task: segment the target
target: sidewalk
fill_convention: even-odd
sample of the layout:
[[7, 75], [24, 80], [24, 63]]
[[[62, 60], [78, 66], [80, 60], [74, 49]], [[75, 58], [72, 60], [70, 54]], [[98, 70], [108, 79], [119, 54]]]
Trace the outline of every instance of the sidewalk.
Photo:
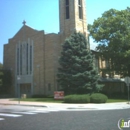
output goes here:
[[74, 104], [58, 103], [54, 103], [38, 102], [30, 102], [20, 101], [20, 104], [19, 101], [14, 101], [11, 99], [0, 99], [0, 105], [16, 105], [20, 106], [18, 105], [25, 106], [40, 107], [51, 108], [65, 110], [107, 110], [122, 109], [128, 109], [130, 108], [130, 104], [129, 104], [126, 102], [115, 103], [111, 103], [95, 104], [90, 104], [92, 103], [86, 104]]

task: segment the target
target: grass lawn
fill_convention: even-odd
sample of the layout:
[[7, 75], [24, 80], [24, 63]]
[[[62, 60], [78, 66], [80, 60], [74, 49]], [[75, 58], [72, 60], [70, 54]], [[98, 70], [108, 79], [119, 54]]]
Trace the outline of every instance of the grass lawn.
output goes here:
[[[52, 98], [27, 98], [25, 99], [21, 99], [19, 100], [24, 101], [37, 102], [44, 102], [57, 103], [62, 103], [65, 101], [61, 100], [55, 100]], [[126, 102], [129, 100], [123, 99], [109, 99], [108, 98], [107, 103], [122, 102]], [[17, 100], [16, 98], [15, 100]]]
[[[57, 103], [62, 103], [64, 101], [62, 100], [54, 100], [54, 98], [27, 98], [25, 99], [21, 99], [19, 100], [24, 101], [37, 102], [44, 102]], [[17, 100], [17, 99], [16, 98], [16, 100]]]
[[121, 102], [127, 102], [129, 100], [123, 99], [108, 99], [107, 102], [108, 103]]

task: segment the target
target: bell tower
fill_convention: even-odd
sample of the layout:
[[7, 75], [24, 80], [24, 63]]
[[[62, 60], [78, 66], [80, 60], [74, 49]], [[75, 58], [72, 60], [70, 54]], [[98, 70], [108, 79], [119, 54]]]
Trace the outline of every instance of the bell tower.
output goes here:
[[85, 0], [59, 0], [59, 11], [60, 15], [59, 13], [60, 19], [60, 33], [63, 33], [66, 37], [69, 36], [75, 29], [78, 32], [84, 33], [87, 37], [88, 36], [87, 29], [86, 11], [86, 4]]

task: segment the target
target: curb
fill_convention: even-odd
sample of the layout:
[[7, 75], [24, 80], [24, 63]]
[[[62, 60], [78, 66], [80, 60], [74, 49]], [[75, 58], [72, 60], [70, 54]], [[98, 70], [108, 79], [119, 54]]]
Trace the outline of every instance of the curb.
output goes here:
[[32, 105], [20, 104], [14, 104], [4, 103], [0, 103], [0, 105], [10, 105], [23, 106], [36, 107], [46, 107], [47, 109], [47, 106], [43, 105]]

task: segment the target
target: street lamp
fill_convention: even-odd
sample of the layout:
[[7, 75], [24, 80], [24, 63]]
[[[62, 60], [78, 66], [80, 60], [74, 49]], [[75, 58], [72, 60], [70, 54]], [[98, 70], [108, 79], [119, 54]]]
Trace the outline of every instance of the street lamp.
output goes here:
[[19, 77], [21, 76], [17, 76], [17, 79], [18, 83], [17, 81], [18, 85], [18, 90], [17, 88], [18, 92], [18, 97], [19, 101], [18, 99], [18, 104], [20, 104], [20, 82], [19, 82], [21, 78]]

